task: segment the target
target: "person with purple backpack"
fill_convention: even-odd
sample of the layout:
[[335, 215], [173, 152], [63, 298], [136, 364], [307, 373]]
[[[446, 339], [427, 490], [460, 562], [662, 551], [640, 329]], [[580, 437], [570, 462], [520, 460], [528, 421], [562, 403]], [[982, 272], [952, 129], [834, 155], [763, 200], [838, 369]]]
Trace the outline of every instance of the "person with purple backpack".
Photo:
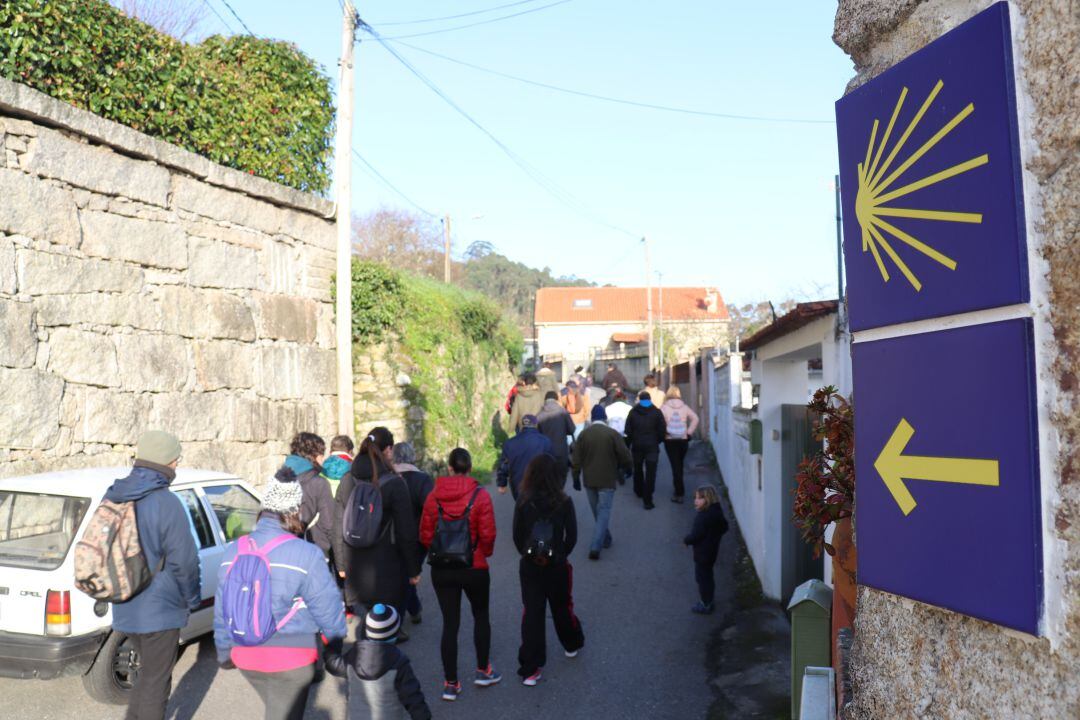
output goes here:
[[304, 715], [310, 687], [316, 676], [320, 632], [332, 646], [340, 646], [347, 634], [343, 600], [319, 546], [301, 539], [306, 528], [300, 519], [303, 490], [293, 470], [283, 466], [268, 484], [254, 531], [227, 545], [218, 573], [218, 589], [215, 597], [214, 636], [219, 665], [226, 670], [237, 668], [252, 685], [265, 705], [265, 720], [300, 720]]

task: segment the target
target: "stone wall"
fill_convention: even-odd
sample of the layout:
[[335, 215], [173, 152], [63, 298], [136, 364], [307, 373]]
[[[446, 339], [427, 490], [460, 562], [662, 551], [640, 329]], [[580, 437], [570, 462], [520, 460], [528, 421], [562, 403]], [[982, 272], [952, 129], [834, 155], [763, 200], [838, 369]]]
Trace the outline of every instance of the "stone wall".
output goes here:
[[331, 279], [334, 265], [335, 231], [329, 202], [226, 168], [13, 83], [0, 82], [0, 384], [0, 478], [61, 468], [127, 464], [139, 431], [151, 427], [172, 431], [184, 442], [183, 465], [237, 472], [259, 484], [280, 460], [289, 436], [302, 429], [333, 431], [336, 387]]
[[[1037, 323], [1047, 330], [1040, 375], [1046, 407], [1041, 410], [1044, 474], [1044, 543], [1047, 547], [1045, 637], [1036, 638], [864, 587], [859, 590], [853, 663], [855, 701], [846, 714], [851, 718], [1080, 718], [1080, 686], [1075, 673], [1080, 664], [1080, 413], [1080, 258], [1080, 198], [1080, 95], [1076, 81], [1080, 74], [1080, 18], [1075, 0], [1016, 0], [1011, 3], [1030, 243], [1036, 254], [1033, 273]], [[840, 0], [833, 39], [854, 59], [858, 73], [850, 86], [858, 86], [991, 4], [984, 0]]]

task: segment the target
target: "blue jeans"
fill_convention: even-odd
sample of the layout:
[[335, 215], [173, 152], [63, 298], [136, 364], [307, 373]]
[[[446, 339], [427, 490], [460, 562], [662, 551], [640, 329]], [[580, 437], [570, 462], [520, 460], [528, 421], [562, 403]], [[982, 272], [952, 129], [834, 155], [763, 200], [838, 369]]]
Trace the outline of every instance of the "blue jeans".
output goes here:
[[602, 547], [611, 545], [611, 536], [609, 528], [615, 489], [597, 489], [586, 487], [588, 501], [596, 522], [590, 549], [592, 551], [599, 552]]

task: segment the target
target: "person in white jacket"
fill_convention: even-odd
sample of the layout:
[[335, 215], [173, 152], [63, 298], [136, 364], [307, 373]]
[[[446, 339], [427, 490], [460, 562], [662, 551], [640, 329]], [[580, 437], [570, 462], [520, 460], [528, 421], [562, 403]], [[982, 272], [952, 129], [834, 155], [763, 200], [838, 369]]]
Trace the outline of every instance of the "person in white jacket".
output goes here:
[[674, 492], [671, 502], [680, 503], [684, 502], [684, 463], [690, 440], [699, 425], [699, 416], [682, 400], [680, 388], [674, 385], [668, 388], [665, 401], [661, 408], [667, 427], [667, 433], [664, 443], [665, 450], [672, 469]]

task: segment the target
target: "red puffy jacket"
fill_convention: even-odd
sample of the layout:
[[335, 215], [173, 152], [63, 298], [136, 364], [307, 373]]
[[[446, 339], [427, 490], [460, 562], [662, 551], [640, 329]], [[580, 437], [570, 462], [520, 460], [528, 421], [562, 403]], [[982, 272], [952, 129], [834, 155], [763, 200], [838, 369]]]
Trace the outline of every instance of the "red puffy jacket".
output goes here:
[[[442, 507], [444, 516], [459, 517], [463, 514], [474, 492], [480, 487], [474, 478], [460, 476], [439, 477], [436, 481], [434, 490], [428, 495], [424, 505], [420, 526], [420, 543], [426, 547], [430, 546], [435, 534], [438, 518], [438, 506]], [[473, 569], [488, 569], [486, 558], [493, 554], [496, 535], [496, 526], [491, 497], [485, 489], [480, 488], [472, 508], [469, 521], [474, 550]]]

